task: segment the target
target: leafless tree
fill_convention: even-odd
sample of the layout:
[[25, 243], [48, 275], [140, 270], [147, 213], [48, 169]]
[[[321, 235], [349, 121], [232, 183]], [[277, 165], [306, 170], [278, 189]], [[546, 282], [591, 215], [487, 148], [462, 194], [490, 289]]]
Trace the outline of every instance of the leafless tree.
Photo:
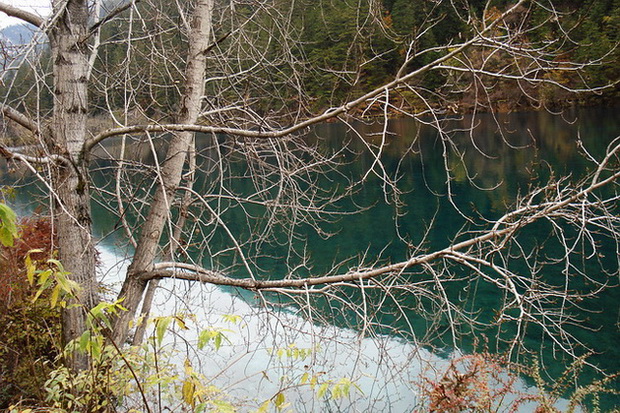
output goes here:
[[[331, 206], [363, 187], [369, 175], [381, 179], [386, 197], [398, 211], [401, 207], [398, 180], [382, 163], [389, 139], [388, 117], [405, 116], [438, 130], [448, 197], [453, 200], [453, 162], [464, 162], [463, 144], [454, 138], [455, 92], [472, 96], [467, 109], [474, 113], [468, 131], [476, 128], [476, 112], [497, 110], [496, 98], [503, 85], [511, 83], [535, 103], [545, 105], [539, 88], [557, 88], [567, 93], [596, 92], [610, 86], [593, 87], [576, 75], [570, 83], [559, 80], [558, 73], [577, 73], [604, 60], [583, 62], [560, 59], [570, 34], [552, 1], [514, 1], [500, 11], [488, 1], [482, 15], [465, 2], [451, 2], [458, 16], [469, 24], [472, 33], [443, 45], [423, 48], [425, 37], [439, 18], [431, 6], [426, 21], [410, 36], [401, 39], [384, 20], [380, 2], [369, 0], [350, 6], [358, 10], [357, 29], [361, 38], [369, 27], [399, 41], [406, 58], [394, 77], [376, 89], [363, 89], [363, 67], [382, 56], [376, 55], [341, 69], [312, 67], [303, 52], [296, 2], [195, 0], [186, 2], [149, 0], [121, 2], [116, 6], [97, 0], [53, 0], [53, 12], [46, 19], [0, 2], [0, 11], [40, 28], [36, 38], [48, 40], [51, 56], [49, 68], [34, 66], [35, 84], [23, 96], [5, 95], [1, 113], [34, 145], [22, 150], [2, 146], [2, 156], [30, 167], [49, 191], [61, 262], [84, 290], [77, 299], [85, 306], [65, 310], [63, 321], [65, 343], [82, 335], [85, 313], [96, 301], [96, 254], [90, 203], [94, 192], [107, 201], [106, 207], [118, 216], [117, 227], [135, 248], [120, 294], [127, 311], [117, 317], [112, 337], [117, 344], [125, 343], [144, 297], [151, 297], [159, 279], [170, 278], [236, 287], [256, 293], [266, 304], [274, 292], [294, 302], [306, 314], [316, 314], [314, 303], [324, 300], [346, 308], [364, 321], [364, 331], [387, 327], [374, 317], [386, 299], [398, 304], [403, 296], [415, 297], [417, 304], [407, 304], [432, 319], [447, 318], [453, 339], [481, 322], [446, 293], [447, 285], [465, 277], [492, 285], [505, 299], [494, 324], [512, 323], [516, 331], [509, 341], [511, 351], [516, 353], [527, 326], [535, 324], [563, 351], [574, 355], [575, 341], [564, 326], [579, 322], [570, 314], [584, 296], [570, 287], [570, 277], [581, 277], [596, 284], [590, 295], [617, 283], [617, 269], [604, 281], [590, 277], [577, 257], [586, 250], [596, 258], [599, 233], [618, 243], [619, 223], [617, 214], [620, 140], [612, 141], [603, 159], [590, 159], [596, 166], [593, 173], [576, 184], [561, 176], [525, 194], [499, 218], [482, 225], [471, 224], [442, 249], [429, 250], [424, 242], [410, 246], [410, 255], [404, 261], [386, 264], [380, 257], [363, 257], [325, 273], [314, 274], [305, 250], [298, 242], [301, 229], [327, 237], [323, 224], [346, 212]], [[337, 190], [320, 184], [327, 171], [336, 173], [348, 148], [345, 140], [337, 151], [326, 152], [305, 135], [313, 126], [331, 120], [341, 120], [374, 158], [363, 174]], [[564, 263], [564, 285], [547, 283], [539, 271], [541, 256], [523, 243], [520, 232], [538, 222], [547, 222], [564, 250], [555, 259]], [[312, 98], [304, 83], [305, 76], [324, 69], [358, 91], [319, 114], [312, 114]], [[270, 243], [285, 244], [289, 250], [282, 259], [286, 271], [267, 279], [261, 277], [260, 262]], [[372, 114], [382, 127], [372, 141], [358, 132], [354, 124]], [[533, 44], [527, 36], [543, 25], [554, 25], [558, 38]], [[26, 45], [24, 58], [5, 68], [5, 83], [19, 66], [29, 64], [41, 49]], [[431, 91], [421, 86], [420, 78], [432, 72], [445, 73], [446, 85]], [[115, 179], [94, 185], [92, 164], [114, 170]], [[146, 163], [129, 152], [140, 142], [151, 162]], [[528, 272], [512, 269], [515, 255], [527, 264]], [[75, 369], [85, 368], [88, 361], [77, 356], [71, 363]], [[50, 112], [41, 109], [44, 94], [52, 95]], [[362, 302], [348, 299], [349, 291], [357, 291]], [[533, 24], [531, 17], [535, 12], [547, 16]], [[428, 55], [427, 64], [413, 64], [416, 58]], [[230, 275], [240, 267], [246, 275], [240, 278]], [[146, 298], [142, 314], [147, 315], [151, 298]], [[242, 182], [243, 190], [234, 189], [233, 182]], [[205, 136], [199, 144], [194, 137], [198, 132]], [[199, 186], [196, 173], [207, 177]], [[455, 213], [467, 215], [454, 204]]]

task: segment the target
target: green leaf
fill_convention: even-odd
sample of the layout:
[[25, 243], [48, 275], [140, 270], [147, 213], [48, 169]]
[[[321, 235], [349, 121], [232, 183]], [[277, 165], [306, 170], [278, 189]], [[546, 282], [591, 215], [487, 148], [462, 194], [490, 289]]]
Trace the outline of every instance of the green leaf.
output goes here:
[[204, 330], [200, 332], [198, 340], [198, 348], [201, 350], [205, 347], [212, 337], [211, 330]]
[[14, 239], [13, 235], [10, 231], [6, 226], [0, 226], [0, 243], [6, 247], [12, 247], [14, 244]]
[[14, 211], [9, 207], [6, 204], [0, 203], [0, 218], [2, 227], [6, 228], [12, 236], [17, 236], [18, 231], [17, 230], [17, 224], [16, 226], [17, 217]]
[[91, 319], [99, 320], [105, 324], [108, 328], [111, 328], [111, 322], [107, 316], [106, 311], [113, 310], [114, 313], [115, 304], [111, 304], [106, 302], [102, 302], [90, 310], [89, 315], [89, 321], [91, 324], [91, 328], [96, 328], [98, 323], [92, 323]]
[[213, 340], [215, 349], [217, 350], [221, 347], [223, 340], [230, 341], [223, 332], [231, 332], [231, 330], [224, 329], [220, 329], [208, 328], [209, 329], [202, 330], [199, 335], [197, 344], [199, 349], [203, 349], [211, 340]]
[[90, 342], [91, 337], [91, 333], [90, 330], [86, 330], [81, 336], [78, 345], [79, 350], [85, 352]]
[[226, 315], [222, 315], [223, 320], [233, 324], [236, 324], [240, 322], [242, 316], [236, 315], [224, 314]]
[[320, 386], [318, 391], [317, 392], [317, 396], [319, 399], [324, 397], [329, 387], [329, 382], [325, 382], [327, 383], [324, 383]]
[[275, 398], [274, 403], [276, 407], [276, 408], [281, 409], [283, 406], [285, 402], [285, 397], [284, 393], [280, 392], [279, 392]]
[[156, 330], [156, 340], [157, 338], [158, 345], [161, 345], [164, 335], [172, 319], [171, 317], [160, 317], [162, 318], [158, 318], [155, 320]]
[[98, 359], [101, 354], [101, 350], [102, 350], [100, 341], [96, 337], [90, 340], [90, 346], [92, 357], [96, 359], [97, 357]]
[[236, 410], [234, 406], [228, 402], [227, 402], [223, 400], [217, 400], [217, 399], [212, 401], [212, 404], [218, 409], [214, 411], [216, 411], [220, 413], [232, 413], [236, 412]]

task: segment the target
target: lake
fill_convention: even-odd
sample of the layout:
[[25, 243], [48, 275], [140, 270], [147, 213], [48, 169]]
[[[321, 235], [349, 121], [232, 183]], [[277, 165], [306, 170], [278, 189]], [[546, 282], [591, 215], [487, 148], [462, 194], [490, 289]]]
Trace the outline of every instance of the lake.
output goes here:
[[[575, 182], [593, 169], [576, 145], [580, 139], [590, 155], [599, 158], [620, 130], [616, 107], [567, 111], [561, 115], [527, 113], [446, 120], [445, 126], [454, 131], [447, 146], [434, 129], [403, 118], [390, 120], [387, 126], [377, 123], [347, 125], [335, 123], [320, 125], [304, 138], [330, 156], [321, 174], [313, 175], [291, 168], [289, 181], [271, 170], [285, 161], [298, 166], [306, 160], [275, 156], [262, 146], [244, 148], [258, 160], [248, 163], [236, 152], [236, 145], [245, 145], [225, 138], [199, 137], [197, 142], [199, 174], [194, 189], [203, 196], [211, 211], [198, 204], [192, 207], [191, 234], [199, 240], [187, 246], [188, 259], [242, 278], [250, 271], [258, 278], [315, 275], [404, 260], [418, 248], [431, 251], [448, 247], [459, 231], [488, 229], [488, 221], [502, 216], [530, 188], [545, 182], [549, 177], [568, 176]], [[220, 359], [218, 369], [231, 372], [226, 385], [240, 381], [277, 391], [273, 375], [269, 380], [259, 374], [269, 365], [284, 372], [284, 363], [266, 355], [269, 348], [316, 346], [315, 337], [341, 337], [341, 341], [320, 340], [322, 360], [313, 360], [318, 370], [332, 367], [338, 377], [356, 378], [363, 384], [364, 400], [376, 399], [375, 404], [353, 403], [342, 409], [407, 409], [413, 406], [415, 390], [412, 384], [425, 369], [422, 362], [397, 378], [390, 373], [391, 366], [411, 364], [414, 357], [442, 364], [441, 357], [459, 351], [486, 350], [501, 353], [509, 348], [503, 341], [517, 334], [509, 323], [499, 330], [483, 326], [494, 319], [505, 298], [498, 291], [462, 269], [450, 267], [454, 280], [446, 284], [445, 295], [475, 316], [479, 324], [470, 327], [460, 319], [463, 334], [456, 338], [451, 335], [451, 320], [442, 315], [433, 300], [418, 297], [409, 290], [397, 290], [393, 297], [346, 286], [335, 291], [331, 299], [308, 297], [311, 307], [283, 295], [266, 293], [264, 302], [251, 293], [225, 288], [191, 287], [187, 282], [165, 283], [156, 304], [160, 314], [175, 311], [205, 312], [209, 325], [220, 325], [222, 315], [240, 313], [247, 319], [257, 317], [246, 330], [234, 328], [238, 340], [225, 353], [229, 360], [240, 353], [234, 370]], [[127, 212], [123, 217], [133, 226], [156, 178], [155, 159], [163, 159], [164, 140], [148, 144], [117, 139], [98, 149], [93, 165], [93, 183], [102, 189], [93, 205], [94, 226], [106, 255], [108, 284], [118, 283], [113, 261], [132, 254], [118, 216], [110, 212], [118, 208], [114, 195], [119, 193], [126, 200]], [[599, 244], [600, 265], [612, 275], [603, 275], [593, 263], [585, 263], [591, 277], [612, 287], [583, 302], [580, 317], [587, 329], [569, 328], [570, 333], [597, 352], [588, 360], [611, 373], [620, 371], [618, 262], [617, 241], [601, 237]], [[519, 235], [521, 244], [535, 247], [546, 264], [536, 271], [548, 283], [562, 283], [565, 278], [553, 259], [562, 253], [556, 243], [549, 241], [550, 226], [537, 225]], [[561, 374], [568, 359], [542, 335], [540, 329], [533, 328], [518, 339], [539, 356], [551, 378]], [[19, 189], [15, 205], [24, 211], [32, 208], [33, 187]], [[268, 201], [297, 202], [300, 211], [272, 211]], [[527, 272], [527, 261], [512, 254], [514, 272]], [[419, 269], [409, 275], [419, 282], [432, 281], [432, 276]], [[119, 176], [113, 169], [121, 151], [127, 159]], [[379, 163], [369, 151], [383, 142]], [[585, 369], [584, 381], [600, 376], [592, 369]], [[618, 406], [619, 398], [606, 397], [604, 406]], [[572, 281], [571, 289], [590, 288], [585, 282]], [[303, 374], [307, 360], [293, 366]], [[266, 175], [260, 183], [253, 178], [257, 171]], [[394, 364], [376, 361], [387, 354]], [[305, 214], [314, 207], [325, 208], [319, 213]], [[213, 211], [225, 222], [225, 226], [215, 222]], [[266, 329], [274, 334], [257, 339]], [[317, 218], [325, 219], [317, 232]], [[116, 186], [118, 176], [127, 184]], [[294, 190], [305, 195], [293, 199]], [[465, 131], [475, 122], [474, 133]], [[263, 343], [250, 350], [249, 343]], [[146, 170], [137, 160], [152, 166]], [[371, 381], [369, 369], [376, 369]]]

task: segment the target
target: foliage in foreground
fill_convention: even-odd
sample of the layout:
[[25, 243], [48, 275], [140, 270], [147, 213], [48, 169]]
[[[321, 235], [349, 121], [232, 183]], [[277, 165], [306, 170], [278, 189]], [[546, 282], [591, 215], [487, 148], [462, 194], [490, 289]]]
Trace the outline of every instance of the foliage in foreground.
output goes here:
[[[0, 352], [0, 409], [6, 408], [15, 399], [40, 401], [45, 397], [43, 389], [47, 374], [51, 371], [53, 362], [59, 354], [60, 330], [60, 312], [58, 307], [51, 307], [49, 301], [42, 299], [34, 299], [38, 289], [27, 281], [26, 259], [32, 263], [50, 256], [52, 243], [52, 232], [49, 220], [35, 217], [17, 221], [14, 214], [4, 204], [0, 204], [2, 211], [2, 245], [0, 249], [0, 267], [2, 271], [0, 278]], [[31, 250], [39, 251], [31, 254]], [[50, 297], [46, 292], [45, 297]]]
[[[462, 412], [507, 412], [530, 411], [537, 413], [554, 413], [565, 412], [570, 413], [583, 411], [600, 412], [599, 399], [602, 394], [619, 394], [613, 384], [619, 379], [617, 374], [583, 385], [575, 387], [581, 371], [586, 364], [586, 356], [576, 359], [565, 371], [560, 378], [552, 383], [548, 383], [543, 379], [541, 369], [536, 360], [529, 366], [521, 366], [507, 362], [500, 357], [485, 352], [462, 356], [451, 361], [450, 365], [439, 375], [437, 380], [421, 379], [422, 406], [417, 412], [457, 413]], [[520, 377], [524, 376], [533, 381], [535, 385], [532, 389], [524, 389]]]

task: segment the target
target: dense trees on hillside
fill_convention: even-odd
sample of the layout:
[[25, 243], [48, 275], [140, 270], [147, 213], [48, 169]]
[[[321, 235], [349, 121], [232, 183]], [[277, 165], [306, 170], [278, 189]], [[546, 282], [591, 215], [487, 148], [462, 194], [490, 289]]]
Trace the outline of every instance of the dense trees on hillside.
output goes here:
[[[488, 20], [499, 15], [511, 2], [414, 2], [401, 0], [365, 3], [338, 0], [314, 2], [278, 2], [276, 10], [255, 10], [248, 6], [236, 6], [233, 23], [221, 20], [214, 29], [221, 43], [215, 47], [227, 48], [238, 42], [251, 40], [257, 49], [264, 47], [263, 61], [251, 61], [255, 54], [249, 50], [239, 55], [248, 59], [239, 69], [260, 65], [260, 69], [253, 72], [254, 80], [236, 86], [260, 101], [253, 105], [263, 110], [286, 109], [290, 100], [299, 100], [310, 113], [319, 113], [344, 98], [353, 99], [367, 90], [376, 88], [395, 76], [407, 59], [406, 71], [414, 70], [432, 61], [438, 54], [432, 48], [471, 39]], [[562, 23], [562, 28], [547, 24], [548, 15], [524, 5], [511, 22], [506, 21], [507, 33], [524, 17], [535, 29], [519, 40], [525, 44], [547, 43], [545, 52], [550, 60], [573, 60], [597, 62], [578, 74], [564, 72], [557, 79], [563, 86], [577, 88], [595, 88], [615, 82], [619, 77], [617, 65], [618, 51], [614, 46], [620, 39], [617, 28], [620, 17], [620, 6], [616, 0], [594, 1], [567, 1], [554, 4]], [[173, 86], [181, 74], [166, 61], [152, 73], [143, 73], [148, 69], [135, 58], [135, 79], [147, 84], [167, 85], [150, 92], [137, 87], [144, 94], [143, 101], [173, 104], [176, 95]], [[569, 98], [557, 87], [541, 87], [534, 83], [525, 94], [519, 87], [505, 82], [511, 98], [517, 97], [517, 102], [507, 106], [505, 110], [526, 109], [538, 106], [541, 100], [550, 105], [563, 106], [577, 99], [587, 102], [593, 98], [592, 94]], [[432, 100], [438, 105], [466, 103], [462, 110], [471, 111], [471, 89], [454, 96], [452, 80], [446, 71], [434, 71], [425, 74], [418, 82], [423, 87], [435, 93]], [[146, 24], [136, 28], [138, 38], [154, 27], [168, 27], [168, 31], [162, 32], [157, 41], [173, 50], [179, 46], [180, 38], [169, 31], [180, 22], [173, 9], [154, 16], [146, 15]], [[126, 31], [126, 23], [119, 20], [115, 27], [109, 27], [111, 34], [105, 49], [111, 58], [107, 64], [118, 64], [125, 55], [117, 43]], [[246, 23], [253, 39], [236, 38], [235, 28]], [[406, 94], [396, 97], [405, 106], [418, 106], [420, 102], [408, 99]], [[144, 60], [150, 59], [148, 42], [143, 42]], [[618, 88], [601, 92], [613, 99]], [[170, 94], [169, 98], [150, 96], [146, 93]], [[560, 39], [561, 30], [568, 30], [566, 38]], [[517, 67], [512, 67], [513, 75], [519, 75]], [[287, 36], [279, 37], [284, 28]], [[600, 99], [600, 94], [595, 94], [594, 100]], [[263, 14], [254, 20], [254, 14]], [[227, 73], [223, 66], [220, 73]]]
[[[382, 2], [361, 3], [339, 0], [315, 2], [276, 2], [276, 7], [268, 10], [240, 4], [227, 12], [225, 3], [216, 6], [222, 9], [221, 20], [213, 27], [219, 42], [213, 48], [239, 47], [240, 52], [252, 42], [256, 51], [246, 50], [238, 56], [247, 60], [235, 62], [240, 70], [252, 68], [253, 79], [229, 87], [252, 97], [252, 105], [262, 111], [280, 109], [284, 114], [291, 101], [302, 103], [306, 113], [317, 113], [331, 106], [340, 99], [356, 97], [369, 88], [376, 88], [395, 76], [407, 59], [406, 70], [414, 70], [432, 61], [438, 52], [431, 49], [472, 38], [488, 19], [498, 15], [510, 2], [504, 1], [447, 2], [388, 0]], [[178, 101], [181, 69], [173, 63], [182, 60], [182, 56], [171, 59], [158, 53], [153, 44], [175, 53], [183, 47], [183, 38], [174, 30], [185, 23], [175, 6], [165, 4], [156, 9], [137, 2], [136, 11], [144, 20], [135, 25], [122, 14], [101, 27], [100, 56], [93, 70], [103, 70], [110, 65], [121, 67], [128, 57], [126, 39], [132, 32], [131, 56], [124, 70], [132, 73], [129, 86], [127, 76], [109, 77], [91, 86], [94, 114], [123, 109], [127, 87], [131, 86], [133, 100], [149, 114], [170, 112]], [[546, 13], [523, 6], [517, 13], [534, 27], [520, 42], [544, 44], [549, 59], [558, 62], [575, 60], [594, 63], [581, 70], [555, 74], [549, 67], [545, 75], [570, 88], [595, 88], [616, 82], [619, 77], [618, 54], [620, 7], [618, 0], [565, 1], [552, 3], [563, 26], [553, 28]], [[535, 108], [541, 104], [559, 107], [579, 102], [590, 103], [617, 97], [617, 88], [607, 88], [599, 92], [570, 96], [561, 87], [545, 86], [535, 83], [517, 85], [506, 82], [495, 88], [492, 81], [479, 79], [500, 94], [489, 100], [503, 102], [492, 109], [513, 110]], [[455, 79], [445, 71], [432, 71], [419, 78], [419, 85], [432, 92], [429, 96], [436, 105], [451, 106], [467, 113], [476, 97], [471, 88], [465, 88], [454, 94]], [[10, 84], [10, 96], [21, 97], [37, 93], [41, 109], [51, 109], [51, 94], [44, 88], [35, 91], [31, 87], [37, 76], [34, 69], [49, 67], [49, 54], [43, 52], [36, 60], [20, 66]], [[419, 109], [420, 102], [405, 92], [394, 97], [398, 104]], [[213, 59], [211, 69], [226, 74], [228, 63]], [[212, 92], [221, 89], [221, 81], [210, 82]], [[253, 61], [257, 49], [261, 49], [262, 61]], [[242, 35], [234, 27], [248, 27]], [[566, 36], [559, 40], [561, 32], [566, 30]], [[157, 65], [145, 64], [160, 59]], [[287, 36], [279, 37], [284, 28]], [[512, 75], [519, 74], [515, 65]]]

